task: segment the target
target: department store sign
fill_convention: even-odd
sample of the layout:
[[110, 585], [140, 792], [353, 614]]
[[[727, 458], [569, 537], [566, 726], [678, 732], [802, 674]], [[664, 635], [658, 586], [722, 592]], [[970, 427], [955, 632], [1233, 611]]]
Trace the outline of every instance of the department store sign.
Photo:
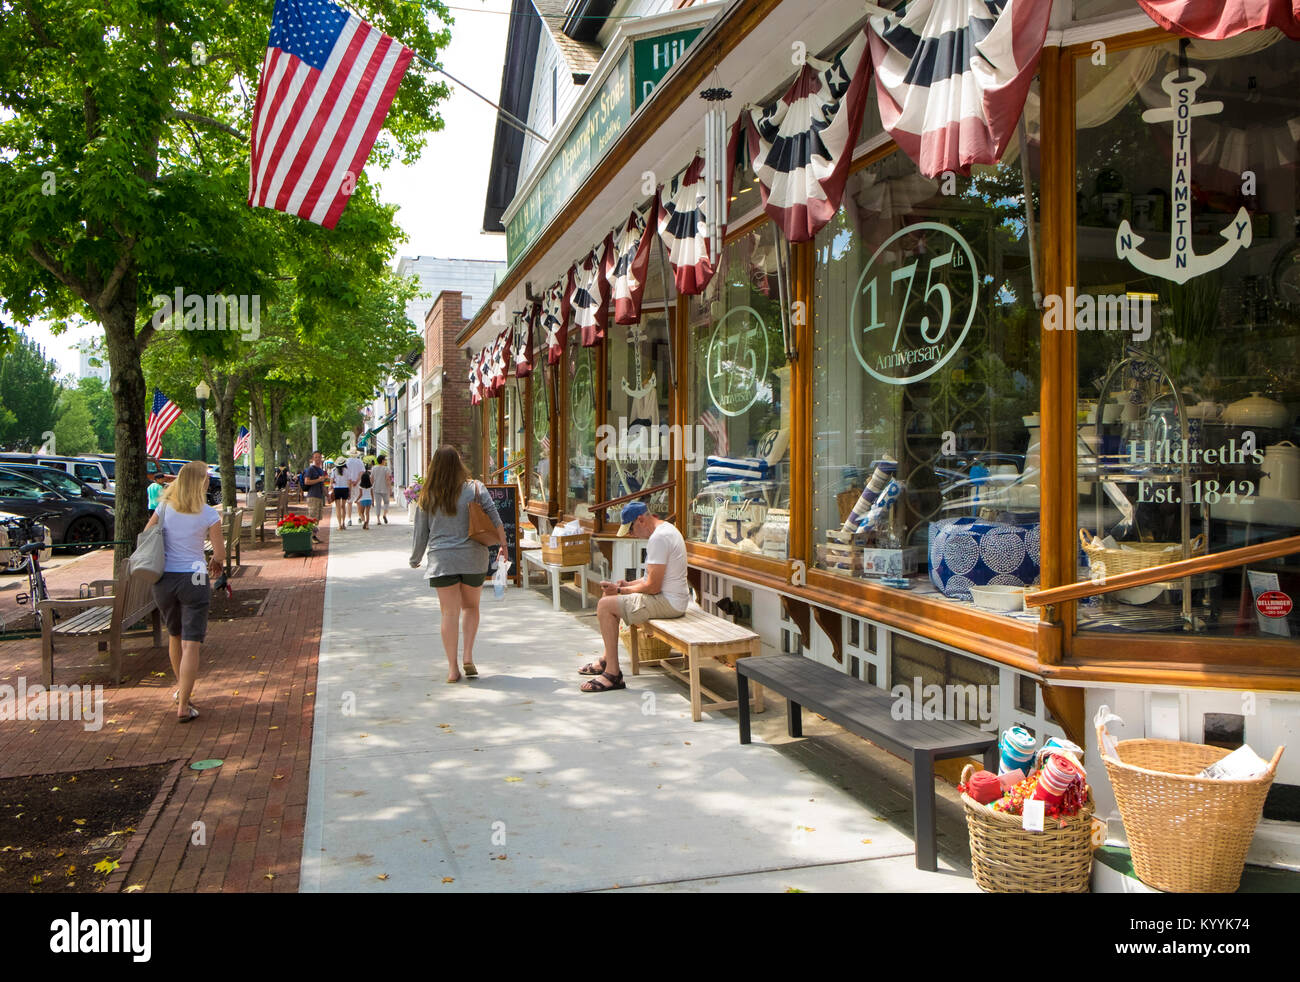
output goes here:
[[512, 267], [561, 208], [577, 190], [628, 125], [632, 113], [631, 94], [630, 57], [626, 52], [601, 85], [600, 89], [572, 129], [564, 137], [558, 153], [548, 163], [539, 181], [528, 191], [525, 199], [510, 219], [506, 228], [508, 263]]
[[979, 279], [973, 252], [963, 237], [952, 227], [932, 222], [921, 222], [899, 229], [876, 249], [860, 276], [854, 296], [849, 325], [853, 350], [861, 366], [873, 377], [888, 384], [902, 385], [924, 379], [937, 371], [957, 353], [969, 332], [977, 308]]
[[669, 70], [682, 56], [692, 41], [703, 31], [698, 27], [649, 38], [638, 38], [632, 42], [633, 60], [633, 111], [646, 101]]

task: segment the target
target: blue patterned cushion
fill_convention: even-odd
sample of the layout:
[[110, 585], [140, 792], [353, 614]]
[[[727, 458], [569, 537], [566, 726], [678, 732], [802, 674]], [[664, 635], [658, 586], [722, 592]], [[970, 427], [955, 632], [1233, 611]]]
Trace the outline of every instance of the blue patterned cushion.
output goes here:
[[929, 528], [929, 572], [932, 584], [946, 596], [954, 599], [971, 600], [971, 586], [1000, 585], [1030, 586], [1040, 578], [1040, 525], [1016, 525], [966, 517], [934, 521]]

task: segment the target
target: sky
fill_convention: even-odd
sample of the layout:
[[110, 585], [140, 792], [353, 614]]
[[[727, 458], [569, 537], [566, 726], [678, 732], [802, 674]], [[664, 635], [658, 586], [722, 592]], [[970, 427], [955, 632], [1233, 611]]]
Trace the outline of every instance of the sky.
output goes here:
[[[409, 240], [398, 245], [398, 255], [500, 260], [506, 257], [505, 236], [482, 234], [481, 229], [496, 118], [495, 110], [477, 97], [451, 82], [451, 97], [440, 106], [445, 129], [427, 136], [425, 148], [417, 164], [370, 173], [381, 189], [382, 200], [399, 205], [398, 220]], [[451, 43], [439, 59], [450, 74], [495, 102], [500, 92], [510, 0], [449, 0], [453, 19]], [[56, 338], [44, 325], [33, 325], [22, 330], [44, 347], [46, 355], [59, 363], [62, 374], [77, 375], [80, 358], [74, 346], [81, 340], [103, 337], [98, 325], [69, 331]]]

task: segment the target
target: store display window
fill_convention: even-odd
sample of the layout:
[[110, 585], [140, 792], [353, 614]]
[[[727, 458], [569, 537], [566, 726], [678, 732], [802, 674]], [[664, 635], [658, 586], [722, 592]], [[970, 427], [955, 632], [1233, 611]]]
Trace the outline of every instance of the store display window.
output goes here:
[[531, 396], [531, 429], [529, 437], [529, 457], [531, 468], [528, 484], [528, 496], [531, 501], [548, 502], [550, 493], [551, 447], [549, 428], [550, 422], [550, 403], [553, 391], [549, 383], [553, 369], [542, 365], [535, 368], [530, 380]]
[[[672, 462], [682, 451], [680, 435], [672, 424], [670, 396], [671, 389], [669, 316], [665, 311], [644, 311], [638, 324], [629, 326], [611, 325], [606, 343], [607, 376], [605, 424], [596, 442], [596, 456], [605, 463], [606, 501], [672, 480]], [[660, 491], [647, 501], [653, 511], [666, 516], [669, 491]], [[605, 517], [606, 524], [620, 524], [620, 506], [614, 506]]]
[[840, 211], [816, 238], [813, 292], [813, 534], [815, 567], [846, 578], [863, 579], [992, 609], [1022, 606], [1018, 592], [1040, 580], [1041, 489], [1038, 444], [1040, 330], [1026, 201], [1037, 207], [1038, 144], [1029, 140], [1028, 178], [1015, 148], [998, 167], [977, 167], [972, 177], [923, 178], [911, 160], [897, 151], [851, 174]]
[[[1175, 40], [1115, 54], [1105, 68], [1082, 56], [1076, 63], [1077, 167], [1077, 281], [1063, 311], [1076, 335], [1078, 358], [1078, 509], [1081, 580], [1297, 535], [1300, 530], [1300, 247], [1296, 232], [1300, 191], [1296, 179], [1300, 142], [1300, 62], [1296, 43], [1268, 30], [1217, 42]], [[1300, 559], [1294, 555], [1108, 594], [1079, 604], [1079, 628], [1099, 632], [1162, 632], [1270, 638], [1300, 637], [1293, 598], [1300, 596]]]
[[580, 331], [570, 330], [563, 363], [566, 373], [567, 396], [564, 417], [567, 478], [565, 484], [565, 514], [590, 518], [590, 505], [598, 501], [596, 484], [597, 374], [597, 349], [582, 347]]
[[790, 272], [774, 225], [766, 223], [725, 247], [722, 266], [702, 296], [691, 299], [689, 330], [690, 385], [687, 418], [693, 450], [687, 461], [688, 499], [686, 530], [690, 540], [748, 554], [784, 559], [789, 555], [790, 486], [791, 376], [786, 354], [792, 327], [783, 321], [782, 280]]

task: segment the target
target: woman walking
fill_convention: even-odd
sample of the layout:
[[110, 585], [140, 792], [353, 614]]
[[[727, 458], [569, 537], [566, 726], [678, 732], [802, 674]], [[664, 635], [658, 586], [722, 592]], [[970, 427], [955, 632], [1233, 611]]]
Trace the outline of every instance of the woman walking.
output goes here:
[[499, 538], [498, 563], [507, 561], [507, 541], [504, 526], [486, 489], [481, 483], [474, 481], [456, 449], [444, 445], [434, 455], [418, 499], [410, 566], [417, 569], [427, 544], [427, 576], [431, 587], [437, 590], [441, 615], [441, 636], [448, 663], [448, 683], [459, 682], [462, 676], [457, 661], [459, 634], [464, 634], [463, 662], [464, 676], [474, 677], [478, 674], [473, 658], [473, 646], [479, 623], [479, 602], [489, 563], [488, 548], [469, 538], [470, 501], [477, 501], [496, 528]]
[[350, 489], [345, 459], [341, 458], [336, 462], [332, 475], [332, 499], [335, 504], [334, 510], [337, 521], [337, 527], [340, 531], [345, 528], [346, 511], [350, 495]]
[[[165, 560], [163, 575], [153, 586], [153, 596], [169, 635], [169, 658], [179, 686], [172, 698], [177, 702], [178, 722], [187, 723], [200, 715], [190, 701], [198, 672], [201, 645], [205, 639], [211, 593], [207, 577], [194, 575], [205, 569], [211, 578], [221, 576], [224, 564], [224, 545], [219, 511], [206, 503], [208, 483], [207, 464], [193, 460], [182, 467], [175, 480], [164, 492], [158, 508], [145, 528], [162, 524]], [[204, 539], [212, 543], [213, 557], [204, 563]]]

